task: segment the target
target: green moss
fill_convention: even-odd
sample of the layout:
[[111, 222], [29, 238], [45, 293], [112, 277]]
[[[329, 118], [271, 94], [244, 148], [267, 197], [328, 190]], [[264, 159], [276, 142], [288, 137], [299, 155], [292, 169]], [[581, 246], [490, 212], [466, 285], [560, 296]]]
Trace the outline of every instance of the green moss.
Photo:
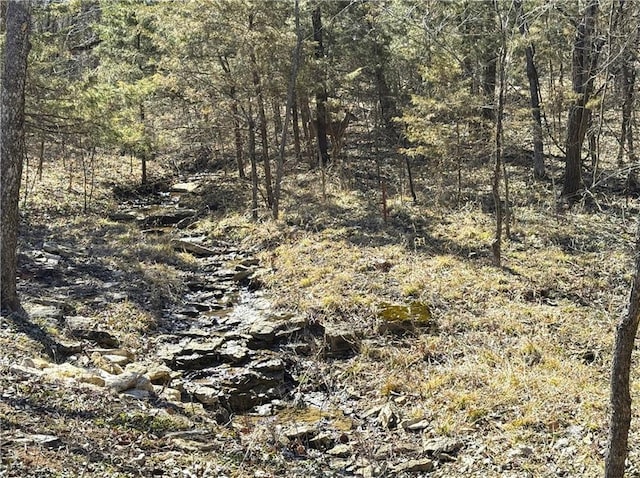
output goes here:
[[418, 325], [429, 325], [433, 320], [431, 312], [429, 307], [425, 302], [414, 301], [406, 305], [397, 305], [385, 303], [381, 304], [381, 308], [378, 314], [378, 317], [386, 321], [395, 322], [401, 322], [410, 321]]

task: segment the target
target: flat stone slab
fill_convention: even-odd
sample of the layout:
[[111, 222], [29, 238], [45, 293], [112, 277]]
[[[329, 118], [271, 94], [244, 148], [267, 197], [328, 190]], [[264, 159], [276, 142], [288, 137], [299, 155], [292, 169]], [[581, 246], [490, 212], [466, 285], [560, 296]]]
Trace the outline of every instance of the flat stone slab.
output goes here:
[[214, 256], [218, 254], [218, 251], [207, 247], [193, 240], [183, 239], [172, 239], [171, 242], [172, 247], [176, 250], [183, 251], [190, 253], [197, 256]]
[[186, 182], [182, 183], [177, 183], [171, 186], [170, 192], [179, 193], [192, 193], [196, 191], [200, 187], [200, 183], [196, 182]]

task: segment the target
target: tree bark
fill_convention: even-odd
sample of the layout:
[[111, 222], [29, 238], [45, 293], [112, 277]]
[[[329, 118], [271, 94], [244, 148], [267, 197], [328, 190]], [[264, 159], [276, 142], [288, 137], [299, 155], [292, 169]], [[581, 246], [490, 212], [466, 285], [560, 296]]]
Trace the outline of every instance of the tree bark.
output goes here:
[[[252, 49], [250, 54], [250, 58], [252, 69], [252, 77], [255, 90], [258, 109], [257, 113], [260, 123], [260, 131], [262, 150], [262, 154], [267, 205], [270, 209], [273, 204], [273, 190], [271, 168], [269, 153], [269, 145], [267, 129], [267, 122], [261, 80], [256, 57], [254, 50]], [[253, 14], [251, 14], [249, 20], [249, 30], [253, 29]]]
[[294, 10], [296, 30], [296, 45], [292, 54], [292, 62], [291, 73], [288, 86], [284, 125], [282, 131], [282, 135], [279, 147], [279, 154], [276, 172], [276, 176], [274, 200], [272, 210], [274, 219], [278, 219], [281, 190], [281, 185], [284, 172], [284, 160], [288, 126], [291, 112], [294, 105], [295, 90], [302, 44], [302, 35], [300, 27], [299, 8], [299, 1], [295, 0], [294, 5]]
[[[317, 139], [321, 166], [323, 167], [329, 163], [330, 159], [328, 151], [327, 130], [327, 124], [328, 120], [326, 106], [328, 99], [326, 89], [324, 85], [324, 77], [317, 78], [316, 89]], [[315, 50], [315, 56], [318, 61], [324, 59], [323, 35], [320, 4], [316, 4], [312, 14], [313, 38], [316, 43]]]
[[496, 121], [495, 130], [495, 159], [492, 190], [495, 207], [495, 218], [496, 222], [495, 235], [492, 248], [495, 266], [501, 267], [501, 251], [503, 220], [504, 215], [502, 205], [500, 193], [500, 177], [503, 171], [503, 117], [505, 100], [506, 78], [506, 68], [507, 46], [505, 25], [501, 25], [501, 47], [499, 57], [499, 80], [497, 109], [495, 117]]
[[589, 121], [589, 112], [586, 107], [592, 93], [599, 50], [598, 44], [594, 37], [596, 20], [599, 6], [597, 0], [592, 0], [585, 10], [583, 18], [578, 27], [573, 52], [572, 77], [573, 89], [576, 99], [570, 107], [567, 128], [565, 175], [563, 186], [562, 195], [569, 198], [574, 197], [582, 185], [582, 170], [581, 159], [582, 147], [585, 137]]
[[302, 154], [300, 129], [298, 109], [297, 95], [294, 95], [292, 108], [291, 109], [292, 120], [293, 134], [295, 157], [297, 162], [300, 162], [302, 158]]
[[238, 108], [238, 102], [234, 99], [231, 105], [231, 111], [233, 118], [233, 124], [235, 147], [235, 152], [238, 175], [241, 180], [246, 178], [244, 165], [243, 148], [243, 141], [242, 134], [240, 126], [240, 122]]
[[[529, 42], [525, 48], [527, 76], [529, 84], [531, 108], [531, 112], [533, 120], [534, 171], [534, 177], [537, 179], [542, 179], [546, 177], [543, 148], [543, 141], [540, 102], [539, 78], [534, 59], [535, 51], [533, 44]], [[518, 17], [519, 30], [524, 39], [528, 37], [528, 25], [525, 18], [522, 4], [522, 0], [515, 0], [515, 6]]]
[[615, 345], [612, 364], [610, 401], [611, 407], [607, 453], [605, 461], [605, 478], [620, 478], [624, 476], [625, 463], [628, 451], [628, 436], [631, 418], [630, 371], [635, 338], [640, 320], [640, 223], [639, 223], [636, 242], [635, 272], [629, 302], [628, 314], [620, 321], [617, 327]]
[[22, 0], [9, 0], [6, 5], [6, 28], [4, 54], [4, 63], [2, 75], [0, 134], [1, 168], [1, 231], [0, 235], [1, 263], [0, 287], [1, 291], [1, 308], [13, 311], [22, 311], [17, 293], [17, 246], [19, 219], [19, 194], [25, 151], [25, 85], [28, 54], [30, 49], [29, 36], [31, 25], [30, 2]]

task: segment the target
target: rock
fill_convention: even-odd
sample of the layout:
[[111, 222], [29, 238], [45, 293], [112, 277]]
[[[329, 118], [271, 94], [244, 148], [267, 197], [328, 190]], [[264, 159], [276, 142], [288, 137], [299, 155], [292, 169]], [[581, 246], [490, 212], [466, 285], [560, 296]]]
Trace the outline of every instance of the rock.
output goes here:
[[235, 364], [239, 364], [246, 361], [249, 357], [251, 351], [244, 343], [237, 341], [229, 341], [224, 343], [222, 347], [219, 350], [220, 359], [228, 363]]
[[154, 386], [155, 391], [157, 395], [161, 398], [170, 402], [178, 403], [181, 402], [182, 397], [180, 391], [176, 389], [172, 388], [168, 388], [163, 386]]
[[370, 417], [374, 415], [378, 415], [383, 407], [383, 405], [375, 405], [367, 410], [363, 413], [361, 414], [362, 418], [366, 418]]
[[192, 193], [196, 191], [200, 187], [200, 183], [196, 182], [186, 182], [184, 183], [179, 183], [175, 184], [170, 188], [170, 192], [179, 193]]
[[396, 407], [390, 402], [386, 402], [381, 408], [377, 418], [378, 423], [383, 427], [387, 429], [391, 429], [396, 427], [398, 420], [398, 415]]
[[133, 212], [127, 211], [122, 211], [113, 213], [108, 216], [109, 220], [117, 222], [130, 222], [135, 221], [139, 219], [138, 215]]
[[14, 364], [9, 366], [9, 371], [16, 374], [24, 375], [41, 376], [45, 375], [45, 372], [37, 368], [30, 367], [29, 365], [22, 365]]
[[225, 340], [221, 338], [214, 338], [209, 340], [192, 339], [184, 345], [179, 345], [173, 344], [166, 346], [160, 355], [168, 366], [182, 370], [191, 370], [204, 368], [219, 363], [220, 359], [218, 350]]
[[135, 372], [126, 372], [118, 375], [108, 375], [104, 378], [105, 386], [117, 392], [121, 392], [132, 389], [138, 389], [153, 392], [154, 390], [153, 386], [147, 377]]
[[191, 394], [201, 403], [205, 405], [216, 405], [220, 403], [220, 399], [222, 395], [221, 391], [215, 388], [204, 386], [198, 386], [192, 390]]
[[31, 320], [47, 320], [49, 319], [57, 321], [61, 320], [63, 317], [63, 312], [61, 308], [52, 305], [30, 304], [25, 304], [24, 308], [28, 315]]
[[54, 364], [48, 361], [37, 357], [32, 358], [25, 358], [22, 363], [23, 366], [40, 370], [50, 367]]
[[95, 366], [106, 372], [110, 374], [117, 375], [122, 373], [123, 371], [122, 367], [116, 363], [111, 362], [99, 353], [94, 351], [91, 355], [91, 360]]
[[360, 347], [360, 340], [355, 331], [347, 326], [335, 326], [331, 325], [326, 327], [324, 336], [325, 344], [325, 352], [327, 355], [332, 357], [348, 355], [358, 352]]
[[119, 340], [111, 334], [105, 331], [96, 329], [93, 319], [81, 316], [65, 317], [65, 323], [71, 335], [75, 337], [95, 342], [99, 345], [107, 347], [119, 347]]
[[138, 220], [143, 226], [167, 226], [176, 224], [182, 220], [195, 216], [198, 211], [190, 209], [156, 207], [147, 213], [146, 217]]
[[122, 395], [139, 400], [149, 400], [152, 396], [152, 392], [135, 388], [133, 389], [129, 389], [124, 391]]
[[319, 423], [298, 423], [294, 425], [287, 428], [283, 431], [283, 435], [292, 440], [301, 440], [305, 441], [318, 433]]
[[428, 472], [433, 471], [435, 467], [433, 461], [424, 457], [423, 459], [418, 459], [410, 460], [404, 463], [398, 464], [391, 469], [396, 473], [409, 473]]
[[128, 359], [128, 363], [132, 362], [135, 358], [135, 354], [127, 349], [119, 348], [93, 348], [86, 351], [92, 353], [96, 352], [104, 356], [107, 355], [112, 355], [124, 357]]
[[415, 301], [406, 305], [386, 304], [381, 304], [381, 308], [378, 314], [379, 322], [377, 331], [380, 334], [390, 333], [398, 335], [403, 335], [410, 332], [414, 332], [419, 328], [434, 331], [438, 328], [427, 303]]
[[221, 405], [232, 412], [240, 412], [247, 411], [258, 405], [268, 402], [275, 398], [279, 398], [284, 392], [285, 383], [283, 370], [272, 371], [281, 366], [274, 363], [265, 365], [262, 373], [252, 369], [250, 364], [244, 367], [236, 367], [224, 365], [206, 370], [206, 377], [185, 383], [186, 391], [202, 401], [195, 392], [196, 388], [203, 387], [213, 389], [206, 394], [218, 397]]
[[246, 258], [240, 261], [239, 265], [246, 267], [258, 266], [260, 261], [256, 258], [250, 257], [251, 258]]
[[59, 365], [53, 366], [45, 369], [47, 375], [53, 378], [62, 379], [71, 379], [81, 383], [86, 383], [101, 386], [105, 386], [105, 380], [101, 377], [87, 370], [67, 363], [64, 363]]
[[438, 458], [441, 454], [454, 455], [463, 447], [463, 443], [461, 441], [454, 438], [446, 437], [438, 437], [425, 440], [422, 447], [425, 452], [431, 456]]
[[149, 366], [145, 374], [152, 384], [166, 384], [171, 381], [173, 372], [170, 368], [163, 364], [158, 364]]
[[257, 359], [249, 364], [247, 367], [257, 372], [264, 374], [272, 372], [280, 372], [284, 371], [285, 367], [284, 361], [280, 357], [268, 355]]
[[283, 320], [272, 317], [261, 318], [252, 324], [248, 332], [256, 341], [265, 342], [268, 346], [274, 341], [276, 333], [286, 325]]
[[186, 239], [172, 239], [171, 242], [172, 247], [176, 250], [188, 252], [194, 255], [203, 257], [208, 256], [213, 256], [217, 254], [217, 251], [213, 250], [194, 241]]
[[534, 452], [533, 448], [529, 446], [525, 445], [520, 445], [507, 451], [507, 455], [511, 458], [515, 458], [520, 457], [525, 458], [531, 456]]
[[309, 444], [312, 448], [324, 451], [330, 449], [335, 445], [335, 441], [332, 434], [329, 432], [323, 432], [319, 433], [309, 440]]
[[420, 431], [425, 429], [430, 426], [431, 421], [427, 419], [410, 419], [404, 420], [400, 424], [403, 429], [411, 431]]
[[73, 249], [73, 248], [51, 242], [45, 241], [42, 248], [46, 252], [60, 256], [70, 257], [78, 255], [83, 253]]
[[59, 437], [54, 435], [40, 434], [29, 434], [17, 439], [14, 442], [19, 443], [29, 444], [31, 443], [49, 448], [57, 448], [62, 446], [62, 442]]
[[352, 449], [351, 445], [345, 444], [339, 444], [328, 450], [326, 453], [332, 456], [340, 458], [344, 458], [348, 457], [352, 455]]
[[127, 365], [131, 360], [126, 356], [114, 354], [106, 354], [102, 357], [112, 363], [121, 367]]

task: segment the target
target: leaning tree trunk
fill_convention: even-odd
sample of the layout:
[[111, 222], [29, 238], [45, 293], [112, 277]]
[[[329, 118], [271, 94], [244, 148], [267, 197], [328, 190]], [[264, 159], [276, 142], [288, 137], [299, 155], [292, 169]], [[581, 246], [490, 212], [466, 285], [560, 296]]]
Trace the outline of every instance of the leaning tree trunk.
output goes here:
[[573, 52], [572, 77], [573, 89], [576, 99], [570, 107], [567, 127], [565, 176], [563, 186], [562, 195], [569, 198], [573, 198], [582, 186], [582, 170], [581, 159], [582, 147], [585, 137], [589, 121], [589, 112], [587, 108], [587, 104], [593, 91], [593, 86], [598, 56], [598, 42], [594, 38], [596, 18], [598, 13], [598, 0], [592, 0], [585, 10], [584, 17], [578, 27]]
[[635, 271], [627, 314], [620, 322], [617, 328], [611, 375], [611, 413], [609, 429], [609, 436], [605, 466], [605, 478], [620, 478], [624, 476], [625, 463], [628, 451], [628, 436], [631, 418], [630, 370], [635, 338], [640, 320], [640, 222], [639, 224], [636, 246]]
[[20, 0], [9, 0], [6, 6], [6, 27], [4, 53], [4, 64], [2, 74], [0, 134], [1, 168], [1, 231], [0, 235], [1, 263], [0, 285], [1, 291], [1, 307], [13, 311], [21, 311], [16, 285], [17, 265], [17, 247], [19, 216], [19, 192], [23, 166], [23, 159], [26, 153], [25, 146], [25, 85], [28, 53], [30, 49], [29, 39], [30, 27], [30, 5], [28, 1]]

